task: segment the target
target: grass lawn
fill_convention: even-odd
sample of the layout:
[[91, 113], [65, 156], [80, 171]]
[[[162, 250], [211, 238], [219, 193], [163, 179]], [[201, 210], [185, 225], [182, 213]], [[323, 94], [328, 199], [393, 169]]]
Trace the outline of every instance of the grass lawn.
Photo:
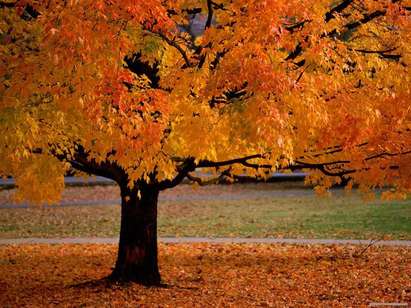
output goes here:
[[168, 284], [168, 288], [147, 288], [135, 284], [111, 285], [101, 279], [109, 274], [115, 259], [116, 245], [36, 245], [0, 246], [0, 307], [190, 307], [367, 307], [371, 303], [411, 303], [411, 248], [372, 247], [359, 257], [355, 255], [361, 247], [343, 246], [242, 245], [225, 245], [187, 244], [169, 245], [161, 244], [159, 248], [161, 269], [163, 281]]
[[[316, 197], [311, 194], [289, 195], [270, 197], [263, 193], [243, 193], [240, 186], [232, 195], [242, 198], [232, 198], [223, 194], [220, 199], [217, 191], [213, 192], [213, 197], [201, 188], [192, 192], [187, 192], [187, 196], [200, 196], [204, 194], [208, 197], [198, 198], [167, 199], [159, 202], [159, 236], [199, 236], [222, 237], [266, 237], [307, 238], [398, 239], [411, 239], [411, 200], [400, 202], [384, 202], [380, 201], [364, 202], [358, 194], [354, 193], [348, 195], [338, 192], [335, 197], [327, 198]], [[17, 209], [0, 209], [0, 238], [28, 237], [117, 236], [119, 231], [120, 206], [116, 205], [106, 206], [84, 206]], [[178, 192], [184, 195], [184, 191]]]

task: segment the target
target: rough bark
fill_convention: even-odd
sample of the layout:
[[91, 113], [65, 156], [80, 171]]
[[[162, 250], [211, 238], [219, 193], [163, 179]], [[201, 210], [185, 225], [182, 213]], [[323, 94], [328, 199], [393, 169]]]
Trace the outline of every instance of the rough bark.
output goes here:
[[139, 185], [130, 190], [126, 185], [120, 185], [121, 191], [121, 224], [119, 246], [117, 259], [114, 270], [109, 278], [118, 281], [131, 281], [147, 285], [159, 285], [161, 281], [158, 265], [157, 252], [157, 204], [159, 191], [155, 186]]

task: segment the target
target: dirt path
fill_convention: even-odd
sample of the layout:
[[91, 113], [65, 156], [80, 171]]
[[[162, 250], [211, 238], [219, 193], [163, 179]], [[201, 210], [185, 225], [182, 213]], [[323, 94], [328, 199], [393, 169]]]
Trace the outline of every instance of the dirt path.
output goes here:
[[[194, 237], [165, 237], [158, 240], [163, 243], [200, 243], [223, 244], [285, 244], [308, 245], [364, 245], [387, 246], [400, 246], [411, 247], [411, 241], [401, 240], [355, 240], [349, 239], [345, 240], [329, 239], [291, 239], [269, 238], [216, 238]], [[118, 244], [118, 238], [103, 238], [97, 237], [95, 238], [31, 238], [9, 239], [0, 239], [0, 245], [42, 244]]]

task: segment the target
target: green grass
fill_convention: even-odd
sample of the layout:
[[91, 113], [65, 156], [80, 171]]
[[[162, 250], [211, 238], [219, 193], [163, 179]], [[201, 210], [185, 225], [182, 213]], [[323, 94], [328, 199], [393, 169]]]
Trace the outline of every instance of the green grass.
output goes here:
[[[274, 237], [297, 238], [347, 238], [366, 239], [377, 238], [398, 239], [411, 239], [411, 200], [400, 202], [390, 202], [374, 201], [365, 204], [357, 194], [328, 198], [323, 198], [310, 196], [263, 199], [211, 201], [162, 201], [159, 206], [159, 236], [200, 236], [223, 237]], [[119, 231], [120, 206], [78, 206], [70, 207], [15, 209], [0, 209], [0, 238], [31, 237], [105, 236], [117, 236]]]
[[296, 198], [284, 198], [272, 200], [252, 200], [213, 202], [207, 201], [197, 202], [178, 211], [179, 206], [174, 205], [175, 209], [160, 218], [160, 234], [170, 236], [230, 236], [253, 237], [290, 237], [313, 238], [378, 238], [383, 237], [399, 239], [411, 239], [411, 202], [392, 203], [374, 202], [366, 204], [359, 197], [319, 198], [309, 196]]

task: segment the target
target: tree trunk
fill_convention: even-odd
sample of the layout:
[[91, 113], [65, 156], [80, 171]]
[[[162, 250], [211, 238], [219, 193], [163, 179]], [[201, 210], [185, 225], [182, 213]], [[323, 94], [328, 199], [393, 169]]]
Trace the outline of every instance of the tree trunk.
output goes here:
[[157, 252], [157, 204], [159, 192], [157, 188], [148, 185], [140, 186], [130, 189], [125, 185], [121, 185], [121, 224], [119, 246], [117, 260], [113, 271], [110, 278], [116, 281], [131, 281], [147, 285], [160, 285], [161, 279], [158, 267]]

